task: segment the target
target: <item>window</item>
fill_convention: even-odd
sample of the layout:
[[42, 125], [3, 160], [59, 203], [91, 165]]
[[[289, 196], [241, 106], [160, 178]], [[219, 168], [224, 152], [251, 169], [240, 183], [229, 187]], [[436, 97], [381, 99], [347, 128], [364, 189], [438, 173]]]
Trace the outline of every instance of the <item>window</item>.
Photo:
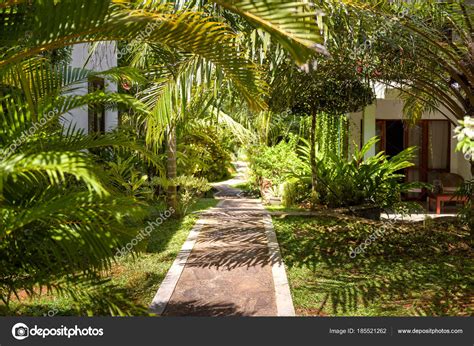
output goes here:
[[428, 171], [440, 171], [444, 172], [449, 171], [450, 155], [449, 156], [450, 148], [450, 126], [448, 121], [430, 121], [428, 131], [428, 146], [427, 150], [428, 160]]

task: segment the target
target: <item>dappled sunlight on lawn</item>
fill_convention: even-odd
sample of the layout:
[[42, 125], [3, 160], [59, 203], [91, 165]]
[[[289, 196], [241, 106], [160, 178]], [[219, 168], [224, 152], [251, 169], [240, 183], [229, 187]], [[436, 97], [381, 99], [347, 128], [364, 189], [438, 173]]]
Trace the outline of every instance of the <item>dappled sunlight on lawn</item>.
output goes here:
[[[302, 315], [385, 316], [423, 315], [442, 316], [472, 315], [474, 306], [474, 281], [472, 277], [474, 266], [471, 234], [453, 220], [431, 220], [425, 224], [421, 223], [390, 224], [343, 216], [332, 215], [309, 218], [295, 217], [273, 218], [288, 273], [297, 312]], [[351, 257], [351, 250], [365, 241], [384, 226], [384, 233], [368, 245], [363, 252]]]

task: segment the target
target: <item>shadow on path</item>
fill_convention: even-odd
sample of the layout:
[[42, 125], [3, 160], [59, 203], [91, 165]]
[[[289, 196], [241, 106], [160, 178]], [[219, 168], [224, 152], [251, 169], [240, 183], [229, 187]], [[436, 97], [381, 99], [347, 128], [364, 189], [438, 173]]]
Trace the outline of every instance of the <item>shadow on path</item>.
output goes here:
[[278, 260], [270, 255], [264, 220], [265, 211], [259, 200], [239, 197], [241, 190], [231, 187], [245, 182], [246, 164], [238, 161], [235, 165], [239, 174], [231, 180], [212, 184], [219, 191], [214, 195], [221, 200], [217, 207], [202, 214], [201, 220], [203, 227], [180, 277], [164, 313], [168, 316], [277, 316], [275, 295], [275, 287], [272, 274], [272, 265]]

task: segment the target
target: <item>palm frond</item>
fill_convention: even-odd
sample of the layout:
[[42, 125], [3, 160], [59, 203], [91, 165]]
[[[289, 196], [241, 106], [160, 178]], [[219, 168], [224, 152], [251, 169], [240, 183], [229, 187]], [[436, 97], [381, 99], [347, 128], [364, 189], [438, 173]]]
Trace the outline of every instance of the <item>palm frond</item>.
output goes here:
[[316, 53], [328, 55], [328, 52], [322, 44], [322, 38], [320, 33], [323, 28], [319, 19], [323, 16], [323, 13], [318, 11], [311, 7], [309, 3], [301, 1], [285, 1], [275, 0], [267, 1], [245, 0], [234, 0], [230, 1], [216, 0], [211, 1], [225, 8], [240, 15], [258, 28], [265, 30], [290, 53], [297, 63], [302, 64], [306, 63], [310, 57]]

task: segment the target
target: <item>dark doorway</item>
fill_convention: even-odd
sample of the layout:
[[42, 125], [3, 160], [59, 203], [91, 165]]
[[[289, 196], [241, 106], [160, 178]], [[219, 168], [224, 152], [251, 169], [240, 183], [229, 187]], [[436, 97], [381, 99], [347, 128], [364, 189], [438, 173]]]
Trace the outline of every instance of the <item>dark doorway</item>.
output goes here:
[[386, 154], [392, 157], [398, 154], [404, 150], [404, 126], [402, 121], [395, 120], [393, 121], [386, 121]]

